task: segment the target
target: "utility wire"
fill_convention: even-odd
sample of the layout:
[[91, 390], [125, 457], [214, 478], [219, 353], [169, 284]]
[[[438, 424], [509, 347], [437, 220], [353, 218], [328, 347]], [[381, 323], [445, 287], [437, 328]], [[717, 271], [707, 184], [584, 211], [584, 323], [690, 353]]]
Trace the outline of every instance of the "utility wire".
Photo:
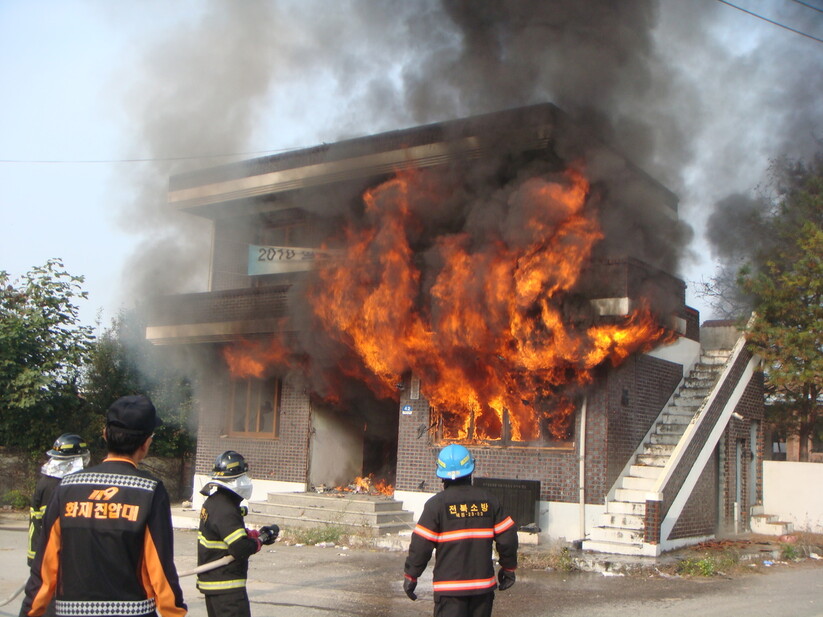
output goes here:
[[819, 12], [823, 14], [823, 8], [820, 8], [807, 3], [802, 1], [803, 0], [791, 0], [806, 7]]
[[823, 39], [814, 36], [790, 27], [738, 6], [731, 3], [726, 0], [716, 0], [719, 2], [748, 14], [762, 20], [800, 35], [809, 38], [818, 42], [823, 43]]

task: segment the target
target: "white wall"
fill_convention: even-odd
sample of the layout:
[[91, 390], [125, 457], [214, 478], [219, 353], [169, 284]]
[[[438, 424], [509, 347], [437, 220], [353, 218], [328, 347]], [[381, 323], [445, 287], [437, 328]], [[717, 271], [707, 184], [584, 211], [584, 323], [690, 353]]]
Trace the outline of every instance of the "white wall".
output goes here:
[[823, 533], [823, 483], [823, 464], [817, 463], [772, 461], [764, 461], [763, 466], [764, 486], [763, 484], [764, 510], [765, 514], [773, 514], [778, 516], [780, 520], [793, 523], [795, 530], [816, 533]]

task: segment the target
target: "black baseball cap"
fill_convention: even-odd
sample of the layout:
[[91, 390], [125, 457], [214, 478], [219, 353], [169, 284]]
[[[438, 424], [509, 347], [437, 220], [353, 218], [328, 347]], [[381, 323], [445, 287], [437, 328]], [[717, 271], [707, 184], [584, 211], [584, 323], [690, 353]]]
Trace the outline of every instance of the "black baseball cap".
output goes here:
[[149, 398], [144, 395], [130, 395], [119, 398], [109, 407], [106, 418], [108, 425], [118, 426], [127, 430], [147, 434], [154, 432], [155, 428], [161, 425], [162, 421], [157, 415], [155, 407]]

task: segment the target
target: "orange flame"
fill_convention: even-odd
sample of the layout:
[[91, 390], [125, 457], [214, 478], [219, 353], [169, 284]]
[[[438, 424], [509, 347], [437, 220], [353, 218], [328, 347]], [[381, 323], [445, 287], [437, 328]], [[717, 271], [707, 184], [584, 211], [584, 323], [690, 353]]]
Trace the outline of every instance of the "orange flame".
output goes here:
[[374, 473], [364, 477], [357, 476], [349, 485], [335, 487], [335, 490], [342, 492], [351, 492], [365, 494], [378, 494], [388, 496], [393, 496], [394, 492], [394, 488], [384, 480], [374, 480]]
[[[634, 352], [647, 350], [670, 335], [644, 306], [617, 322], [576, 328], [563, 314], [563, 301], [573, 289], [602, 232], [592, 213], [585, 210], [590, 185], [580, 173], [570, 169], [562, 179], [531, 178], [508, 197], [509, 233], [492, 235], [483, 242], [466, 234], [440, 235], [422, 257], [412, 242], [423, 222], [416, 217], [411, 204], [424, 189], [419, 172], [405, 172], [364, 194], [368, 223], [361, 228], [347, 227], [345, 257], [319, 264], [318, 281], [310, 293], [311, 307], [327, 334], [353, 351], [362, 364], [343, 367], [348, 374], [364, 381], [380, 397], [396, 396], [395, 385], [408, 370], [421, 378], [421, 389], [439, 415], [445, 440], [500, 440], [507, 429], [513, 441], [530, 441], [547, 436], [562, 437], [574, 411], [574, 389], [592, 381], [592, 369], [607, 360], [616, 366]], [[421, 271], [420, 260], [441, 264], [438, 269]]]
[[243, 340], [222, 349], [222, 354], [228, 366], [232, 377], [241, 379], [250, 377], [261, 378], [271, 366], [281, 366], [285, 365], [289, 355], [287, 348], [278, 339], [272, 339], [266, 342]]

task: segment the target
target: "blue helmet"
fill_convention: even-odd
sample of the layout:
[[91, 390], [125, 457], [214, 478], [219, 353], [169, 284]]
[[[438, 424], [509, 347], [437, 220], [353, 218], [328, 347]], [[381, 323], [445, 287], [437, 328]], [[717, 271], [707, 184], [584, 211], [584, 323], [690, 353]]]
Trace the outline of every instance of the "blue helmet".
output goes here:
[[474, 460], [469, 450], [464, 446], [457, 444], [450, 444], [442, 449], [438, 456], [437, 463], [438, 466], [436, 474], [440, 478], [452, 480], [470, 475], [474, 469]]

